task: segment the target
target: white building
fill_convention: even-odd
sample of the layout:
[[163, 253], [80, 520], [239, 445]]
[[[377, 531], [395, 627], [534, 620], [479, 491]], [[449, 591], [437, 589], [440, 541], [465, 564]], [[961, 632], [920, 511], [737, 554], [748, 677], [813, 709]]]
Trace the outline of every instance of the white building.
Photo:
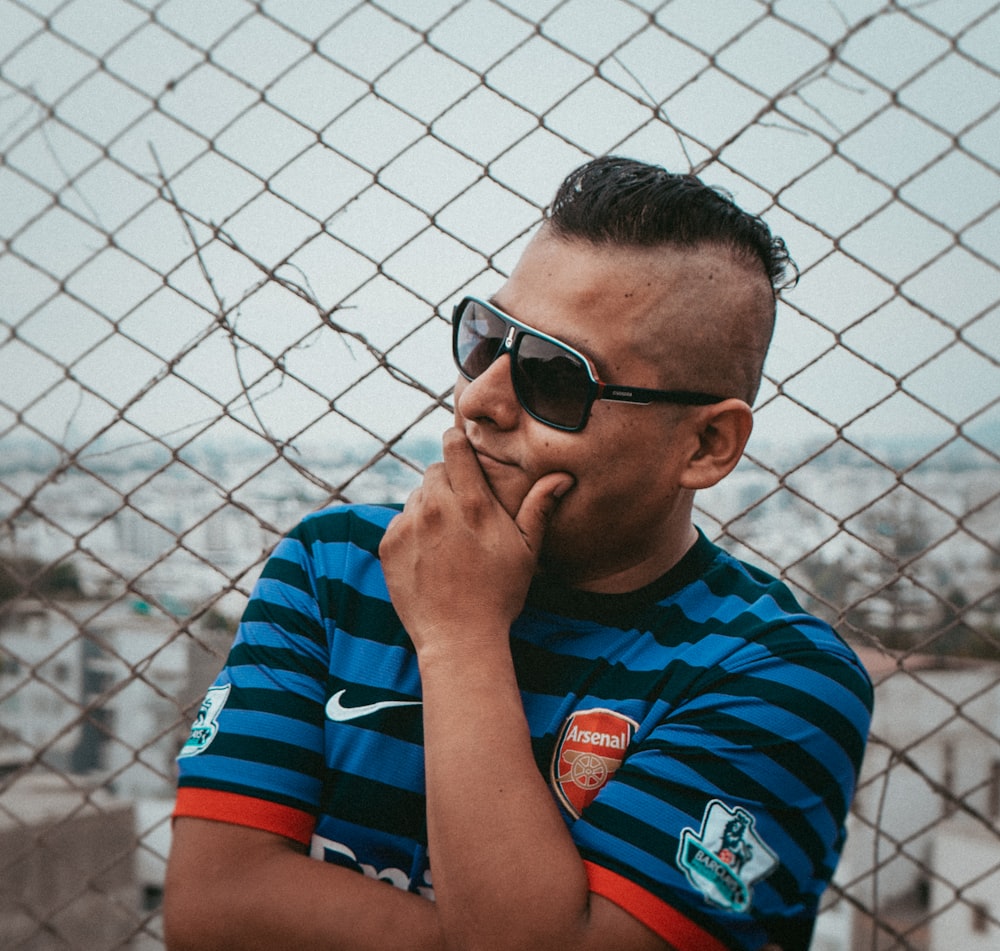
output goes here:
[[133, 809], [129, 803], [89, 784], [77, 785], [62, 776], [40, 768], [21, 772], [0, 787], [0, 948], [72, 948], [76, 951], [105, 951], [110, 948], [133, 947], [128, 941], [145, 919], [135, 875], [135, 823]]
[[75, 621], [68, 614], [33, 599], [6, 602], [0, 609], [0, 765], [15, 765], [29, 760], [41, 750], [48, 760], [67, 765], [80, 737], [79, 703], [83, 690], [83, 672], [81, 646]]
[[[849, 838], [835, 882], [877, 915], [882, 935], [874, 942], [872, 920], [858, 916], [849, 902], [838, 900], [821, 918], [813, 951], [849, 951], [856, 947], [886, 948], [903, 946], [934, 951], [988, 951], [1000, 946], [1000, 664], [981, 661], [943, 663], [939, 658], [911, 657], [899, 662], [874, 652], [861, 652], [876, 684], [875, 710], [869, 745], [849, 827]], [[890, 928], [906, 937], [906, 945], [893, 944]]]

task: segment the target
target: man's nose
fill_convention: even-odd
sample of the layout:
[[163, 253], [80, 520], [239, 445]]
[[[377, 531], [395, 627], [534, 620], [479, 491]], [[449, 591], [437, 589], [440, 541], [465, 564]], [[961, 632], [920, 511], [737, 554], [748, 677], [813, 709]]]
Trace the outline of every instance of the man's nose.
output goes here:
[[456, 401], [457, 410], [462, 417], [480, 422], [489, 421], [502, 429], [509, 429], [516, 425], [522, 411], [513, 387], [511, 372], [511, 354], [505, 353], [498, 358], [478, 377], [472, 381], [459, 380], [466, 383]]

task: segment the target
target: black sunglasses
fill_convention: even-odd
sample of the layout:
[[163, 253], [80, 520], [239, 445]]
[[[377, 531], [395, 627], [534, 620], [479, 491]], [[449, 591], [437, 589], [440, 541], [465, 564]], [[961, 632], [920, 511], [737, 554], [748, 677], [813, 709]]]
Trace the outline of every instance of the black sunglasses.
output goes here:
[[510, 353], [513, 390], [521, 406], [536, 420], [560, 430], [576, 432], [584, 428], [595, 399], [642, 404], [658, 401], [687, 405], [708, 405], [723, 401], [723, 397], [685, 390], [659, 390], [604, 383], [600, 380], [590, 359], [565, 343], [528, 326], [478, 298], [466, 297], [453, 310], [453, 355], [459, 370], [467, 380], [473, 381], [504, 353]]

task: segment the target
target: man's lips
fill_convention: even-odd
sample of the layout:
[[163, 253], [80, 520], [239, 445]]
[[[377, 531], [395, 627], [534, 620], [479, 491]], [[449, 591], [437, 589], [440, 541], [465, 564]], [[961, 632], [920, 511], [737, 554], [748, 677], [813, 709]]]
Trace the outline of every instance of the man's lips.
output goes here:
[[473, 450], [480, 464], [484, 469], [504, 467], [510, 467], [515, 464], [499, 457], [479, 448], [473, 447]]
[[511, 460], [493, 451], [487, 449], [470, 440], [470, 445], [480, 465], [484, 472], [495, 471], [499, 471], [505, 469], [517, 468], [517, 464]]

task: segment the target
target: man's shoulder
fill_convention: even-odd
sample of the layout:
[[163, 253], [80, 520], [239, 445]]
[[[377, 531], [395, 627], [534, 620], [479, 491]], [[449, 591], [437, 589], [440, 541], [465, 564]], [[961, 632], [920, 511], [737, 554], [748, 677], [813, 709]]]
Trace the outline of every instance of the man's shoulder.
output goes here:
[[[379, 546], [388, 523], [399, 513], [401, 506], [348, 504], [331, 506], [306, 515], [275, 547], [262, 572], [261, 581], [281, 581], [290, 589], [299, 589], [305, 596], [318, 602], [320, 612], [335, 611], [345, 598], [355, 604], [364, 603], [367, 611], [392, 613], [379, 557]], [[258, 595], [265, 600], [271, 596], [269, 589], [261, 588]]]
[[843, 639], [832, 623], [805, 607], [788, 582], [771, 572], [717, 548], [716, 555], [703, 578], [716, 619], [724, 618], [727, 631], [775, 656], [789, 657], [797, 655], [804, 660], [805, 655], [824, 656], [849, 667], [865, 680], [868, 674], [851, 646]]
[[753, 563], [742, 559], [715, 545], [714, 556], [701, 577], [707, 597], [730, 603], [729, 611], [735, 619], [769, 622], [784, 620], [801, 620], [807, 623], [825, 624], [806, 610], [785, 580]]
[[390, 521], [401, 511], [402, 505], [388, 504], [337, 504], [323, 508], [304, 516], [288, 535], [303, 541], [317, 541], [329, 543], [352, 543], [365, 547], [373, 541], [376, 547]]
[[318, 510], [303, 517], [279, 542], [273, 550], [263, 573], [263, 577], [288, 576], [297, 572], [300, 577], [299, 587], [310, 587], [309, 577], [354, 579], [365, 590], [373, 584], [380, 592], [384, 586], [379, 580], [381, 573], [378, 551], [387, 526], [402, 506], [342, 504]]

